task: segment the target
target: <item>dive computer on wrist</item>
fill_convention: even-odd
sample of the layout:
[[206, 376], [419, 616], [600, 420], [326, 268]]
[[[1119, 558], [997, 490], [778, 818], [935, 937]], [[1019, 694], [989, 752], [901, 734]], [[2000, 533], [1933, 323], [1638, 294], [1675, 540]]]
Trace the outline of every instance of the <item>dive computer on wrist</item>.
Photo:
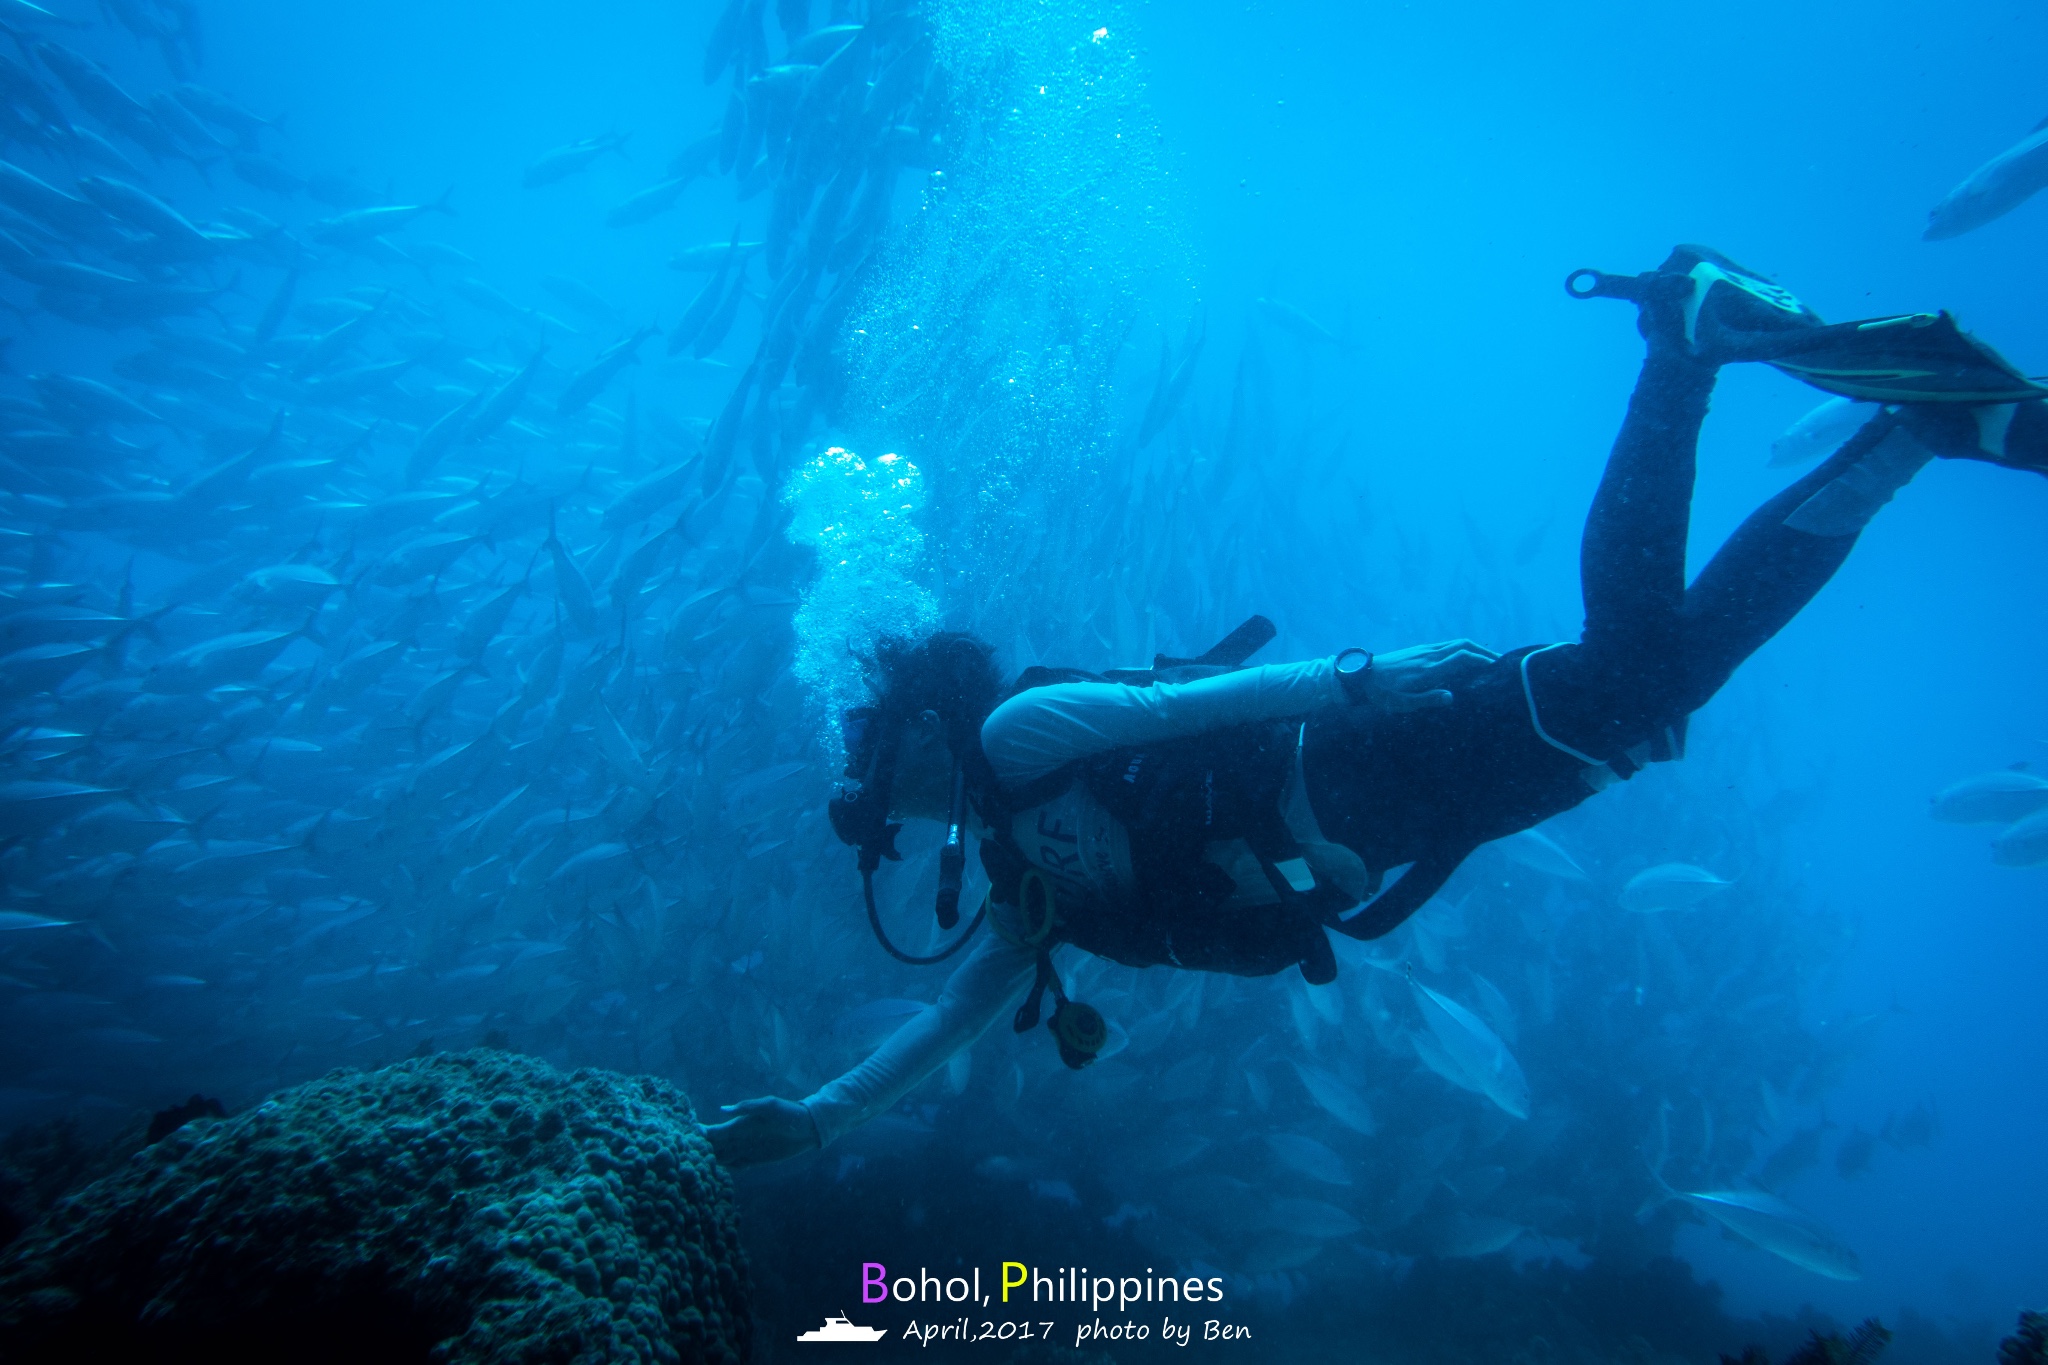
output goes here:
[[1337, 679], [1349, 702], [1355, 705], [1366, 703], [1370, 690], [1369, 675], [1373, 662], [1372, 652], [1354, 646], [1339, 653], [1334, 662]]

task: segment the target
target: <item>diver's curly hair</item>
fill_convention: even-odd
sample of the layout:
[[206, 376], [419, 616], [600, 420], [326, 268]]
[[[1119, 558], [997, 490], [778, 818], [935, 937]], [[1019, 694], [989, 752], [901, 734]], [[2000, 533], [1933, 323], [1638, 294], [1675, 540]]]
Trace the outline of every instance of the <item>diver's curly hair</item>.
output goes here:
[[979, 728], [1004, 695], [1004, 684], [995, 663], [994, 647], [965, 632], [937, 632], [917, 640], [888, 636], [877, 643], [873, 655], [860, 661], [878, 710], [891, 722], [901, 722], [930, 709], [941, 717], [950, 751], [964, 760], [979, 756]]

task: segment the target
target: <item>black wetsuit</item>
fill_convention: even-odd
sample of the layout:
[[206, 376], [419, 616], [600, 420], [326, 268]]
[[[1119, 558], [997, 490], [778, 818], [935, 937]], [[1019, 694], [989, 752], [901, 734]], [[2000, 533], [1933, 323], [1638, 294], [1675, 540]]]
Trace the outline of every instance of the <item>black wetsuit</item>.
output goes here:
[[1325, 835], [1354, 849], [1376, 875], [1413, 865], [1344, 926], [1357, 937], [1385, 933], [1415, 911], [1477, 846], [1534, 826], [1655, 758], [1674, 757], [1686, 717], [1713, 696], [1739, 665], [1804, 607], [1844, 561], [1857, 536], [1810, 534], [1784, 526], [1785, 518], [1863, 453], [1855, 441], [1756, 510], [1688, 586], [1684, 576], [1697, 443], [1715, 372], [1682, 358], [1654, 355], [1645, 363], [1585, 526], [1580, 557], [1585, 621], [1580, 643], [1515, 650], [1455, 689], [1454, 704], [1441, 709], [1358, 716], [1333, 711], [1310, 719], [1303, 761], [1311, 802]]

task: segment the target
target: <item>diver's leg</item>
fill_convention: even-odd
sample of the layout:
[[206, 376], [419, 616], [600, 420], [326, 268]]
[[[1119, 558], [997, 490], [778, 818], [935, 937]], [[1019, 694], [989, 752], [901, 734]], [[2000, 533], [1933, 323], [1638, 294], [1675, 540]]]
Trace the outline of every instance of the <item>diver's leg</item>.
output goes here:
[[1604, 760], [1678, 723], [1698, 670], [1690, 661], [1685, 562], [1698, 439], [1720, 363], [1748, 359], [1747, 348], [1756, 338], [1817, 327], [1821, 321], [1784, 290], [1706, 248], [1680, 246], [1657, 271], [1626, 281], [1597, 276], [1597, 290], [1635, 302], [1648, 354], [1586, 522], [1580, 551], [1585, 620], [1580, 643], [1547, 650], [1523, 666], [1532, 718], [1545, 741], [1576, 756]]
[[1835, 573], [1871, 517], [1933, 457], [1974, 459], [2048, 475], [2048, 407], [2038, 400], [2013, 404], [1914, 404], [1892, 409], [1873, 419], [1824, 464], [1762, 506], [1731, 537], [1698, 576], [1685, 597], [1686, 710], [1695, 709], [1723, 685], [1738, 665], [1786, 624]]
[[[1706, 247], [1680, 245], [1656, 271], [1625, 281], [1600, 276], [1601, 287], [1635, 302], [1648, 355], [1586, 523], [1581, 546], [1585, 676], [1600, 679], [1611, 699], [1632, 698], [1656, 711], [1680, 682], [1686, 547], [1698, 438], [1719, 364], [1742, 358], [1755, 341], [1820, 327], [1820, 319], [1782, 288]], [[1626, 726], [1627, 716], [1609, 718]]]
[[1727, 540], [1686, 591], [1683, 607], [1683, 677], [1674, 714], [1684, 715], [1704, 704], [1748, 657], [1787, 624], [1818, 592], [1845, 560], [1867, 522], [1933, 455], [1901, 427], [1896, 413], [1877, 416], [1826, 461], [1761, 506]]
[[1585, 618], [1582, 636], [1582, 677], [1598, 680], [1602, 690], [1629, 709], [1651, 708], [1677, 684], [1682, 642], [1686, 547], [1698, 438], [1716, 376], [1716, 369], [1653, 342], [1581, 535], [1581, 573]]

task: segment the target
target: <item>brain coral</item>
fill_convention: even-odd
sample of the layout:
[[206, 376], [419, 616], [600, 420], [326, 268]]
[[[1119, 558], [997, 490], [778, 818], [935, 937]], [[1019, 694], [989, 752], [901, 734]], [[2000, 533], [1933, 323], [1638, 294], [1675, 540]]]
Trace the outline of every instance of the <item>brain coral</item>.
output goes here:
[[0, 1265], [0, 1325], [13, 1359], [78, 1359], [115, 1349], [128, 1358], [530, 1362], [734, 1362], [748, 1357], [751, 1335], [748, 1277], [727, 1176], [715, 1161], [684, 1093], [660, 1080], [584, 1069], [565, 1074], [535, 1059], [491, 1050], [420, 1058], [373, 1072], [337, 1071], [226, 1120], [193, 1122], [135, 1155], [122, 1169], [65, 1200], [10, 1247]]

